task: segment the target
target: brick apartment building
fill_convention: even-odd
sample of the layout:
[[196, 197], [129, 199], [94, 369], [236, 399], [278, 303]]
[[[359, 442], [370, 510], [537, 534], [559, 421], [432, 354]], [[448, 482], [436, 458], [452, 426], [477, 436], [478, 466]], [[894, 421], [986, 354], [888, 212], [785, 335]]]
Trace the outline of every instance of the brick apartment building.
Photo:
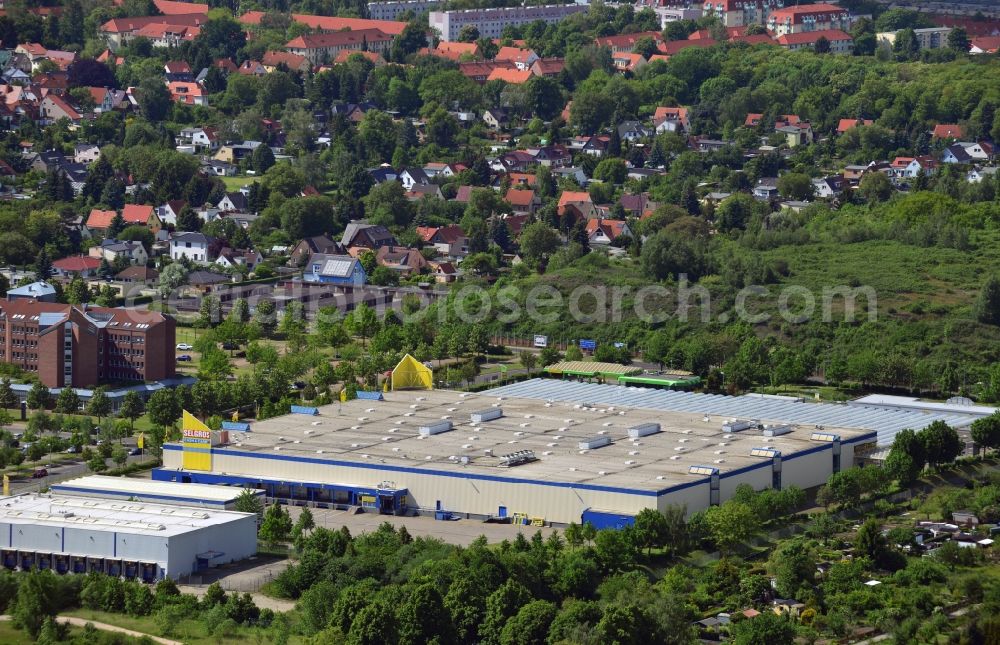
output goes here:
[[155, 381], [176, 376], [174, 351], [176, 328], [174, 318], [150, 311], [68, 305], [30, 300], [0, 301], [0, 361], [17, 365], [27, 372], [35, 374], [49, 388], [69, 387], [88, 388], [103, 382]]

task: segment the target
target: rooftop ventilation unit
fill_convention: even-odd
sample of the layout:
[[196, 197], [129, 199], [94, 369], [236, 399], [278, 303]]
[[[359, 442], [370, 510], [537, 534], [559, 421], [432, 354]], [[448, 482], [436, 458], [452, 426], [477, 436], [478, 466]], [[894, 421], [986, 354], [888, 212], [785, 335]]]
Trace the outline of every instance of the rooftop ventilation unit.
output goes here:
[[527, 463], [529, 463], [537, 460], [533, 451], [529, 450], [523, 450], [501, 456], [500, 461], [500, 466], [505, 467], [513, 467]]
[[792, 426], [787, 424], [775, 424], [777, 425], [766, 426], [765, 424], [763, 431], [763, 435], [767, 437], [774, 437], [784, 435], [792, 432]]
[[781, 456], [781, 452], [777, 449], [765, 447], [759, 447], [751, 449], [750, 455], [754, 457], [774, 458]]
[[703, 475], [707, 476], [716, 475], [719, 473], [719, 469], [713, 467], [701, 465], [694, 465], [689, 467], [688, 474]]
[[628, 436], [634, 439], [651, 435], [661, 432], [661, 427], [659, 423], [646, 423], [628, 428]]
[[813, 432], [810, 438], [813, 441], [829, 442], [830, 443], [835, 442], [840, 440], [840, 435], [832, 433], [822, 432]]
[[496, 408], [487, 409], [471, 413], [470, 418], [471, 423], [479, 424], [497, 419], [503, 417], [503, 411], [500, 407]]
[[447, 420], [436, 423], [419, 427], [419, 434], [426, 437], [439, 434], [453, 430], [452, 422]]
[[579, 450], [585, 450], [594, 449], [609, 445], [612, 443], [611, 438], [606, 435], [601, 435], [585, 440], [579, 442]]
[[745, 420], [733, 419], [723, 424], [722, 431], [728, 433], [741, 431], [757, 427], [760, 423], [755, 420]]

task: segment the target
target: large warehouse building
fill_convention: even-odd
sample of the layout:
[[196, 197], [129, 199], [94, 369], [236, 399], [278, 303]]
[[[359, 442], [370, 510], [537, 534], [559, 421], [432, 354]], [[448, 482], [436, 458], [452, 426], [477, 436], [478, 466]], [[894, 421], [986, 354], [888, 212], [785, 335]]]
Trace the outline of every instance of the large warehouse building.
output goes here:
[[51, 569], [59, 573], [77, 573], [98, 572], [151, 582], [167, 577], [174, 578], [221, 564], [241, 560], [256, 554], [257, 517], [253, 514], [189, 508], [156, 504], [121, 502], [83, 497], [24, 494], [0, 499], [0, 562], [8, 569]]
[[[243, 489], [222, 487], [204, 484], [183, 484], [142, 479], [96, 475], [92, 475], [53, 484], [50, 489], [53, 494], [59, 495], [82, 496], [114, 500], [213, 508], [219, 510], [236, 510], [236, 502]], [[263, 497], [265, 491], [256, 491], [259, 497]]]
[[378, 400], [355, 400], [323, 407], [255, 423], [248, 431], [220, 433], [200, 444], [167, 444], [164, 451], [164, 467], [153, 472], [157, 480], [249, 486], [265, 490], [269, 497], [322, 505], [358, 506], [374, 512], [401, 513], [445, 511], [471, 517], [522, 516], [557, 523], [588, 521], [604, 526], [620, 524], [643, 509], [685, 505], [691, 513], [728, 499], [740, 483], [759, 489], [795, 485], [805, 488], [823, 484], [830, 474], [874, 452], [881, 441], [906, 427], [920, 428], [943, 416], [910, 411], [879, 410], [755, 397], [732, 397], [564, 381], [536, 379], [477, 394], [442, 391], [406, 391], [387, 393]]

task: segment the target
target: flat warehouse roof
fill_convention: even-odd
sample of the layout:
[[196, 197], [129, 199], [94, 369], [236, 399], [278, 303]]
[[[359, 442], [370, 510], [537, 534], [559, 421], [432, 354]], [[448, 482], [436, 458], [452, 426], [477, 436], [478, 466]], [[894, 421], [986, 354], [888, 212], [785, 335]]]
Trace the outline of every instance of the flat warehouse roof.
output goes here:
[[[724, 472], [771, 462], [771, 457], [750, 454], [755, 448], [768, 447], [780, 451], [784, 457], [830, 445], [813, 439], [814, 426], [792, 428], [789, 433], [767, 438], [760, 429], [726, 433], [722, 426], [730, 418], [693, 412], [671, 412], [619, 404], [582, 405], [586, 398], [570, 402], [508, 396], [498, 398], [499, 389], [476, 394], [440, 390], [387, 392], [384, 401], [356, 400], [319, 407], [319, 416], [287, 415], [254, 423], [251, 432], [230, 432], [230, 445], [212, 451], [230, 455], [245, 453], [261, 458], [423, 473], [597, 486], [632, 491], [654, 492], [705, 477], [688, 471], [693, 466], [706, 466]], [[848, 441], [870, 433], [864, 429], [831, 426], [823, 429]], [[630, 427], [658, 423], [663, 432], [631, 440], [628, 431]], [[503, 456], [531, 450], [536, 460], [507, 468]], [[472, 424], [470, 415], [499, 406], [504, 416]], [[749, 417], [766, 424], [780, 424], [781, 418]], [[597, 443], [610, 440], [610, 444], [583, 450], [581, 442]], [[271, 478], [277, 476], [262, 467], [260, 475]], [[452, 422], [452, 430], [431, 427]]]
[[162, 537], [170, 537], [212, 526], [224, 524], [242, 519], [253, 514], [167, 505], [119, 501], [104, 499], [31, 493], [0, 498], [0, 523], [36, 525], [49, 525], [72, 528]]
[[58, 483], [51, 486], [52, 491], [57, 494], [84, 495], [88, 493], [109, 494], [119, 493], [147, 497], [170, 499], [183, 499], [188, 501], [223, 504], [235, 501], [244, 489], [204, 484], [163, 482], [150, 480], [96, 475], [91, 475]]

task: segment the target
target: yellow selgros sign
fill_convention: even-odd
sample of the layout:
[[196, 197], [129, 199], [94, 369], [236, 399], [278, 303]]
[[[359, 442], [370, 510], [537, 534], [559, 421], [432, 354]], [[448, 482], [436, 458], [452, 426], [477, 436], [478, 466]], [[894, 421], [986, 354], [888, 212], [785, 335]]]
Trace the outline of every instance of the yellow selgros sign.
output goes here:
[[183, 411], [182, 420], [182, 427], [183, 467], [190, 470], [210, 471], [212, 467], [212, 457], [211, 453], [212, 437], [211, 429], [187, 411]]

